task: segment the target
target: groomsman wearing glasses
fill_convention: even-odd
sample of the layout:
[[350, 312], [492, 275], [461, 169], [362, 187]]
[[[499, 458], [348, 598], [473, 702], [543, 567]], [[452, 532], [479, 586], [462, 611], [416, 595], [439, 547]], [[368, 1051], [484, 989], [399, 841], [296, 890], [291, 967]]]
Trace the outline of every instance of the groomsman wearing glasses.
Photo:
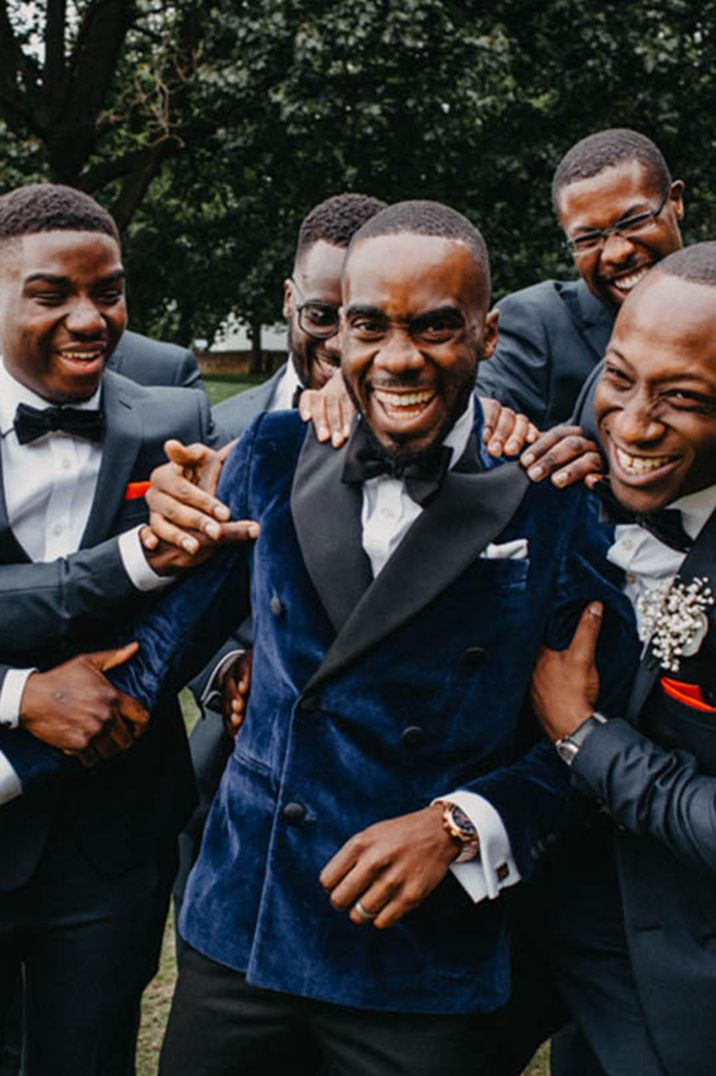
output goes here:
[[581, 387], [604, 355], [618, 310], [629, 292], [653, 265], [682, 245], [679, 223], [683, 215], [683, 181], [673, 180], [660, 149], [643, 134], [627, 129], [608, 129], [591, 135], [574, 144], [558, 165], [552, 184], [553, 208], [580, 277], [577, 281], [547, 280], [507, 296], [500, 303], [500, 340], [493, 359], [479, 368], [478, 390], [527, 415], [539, 428], [546, 429], [570, 418]]

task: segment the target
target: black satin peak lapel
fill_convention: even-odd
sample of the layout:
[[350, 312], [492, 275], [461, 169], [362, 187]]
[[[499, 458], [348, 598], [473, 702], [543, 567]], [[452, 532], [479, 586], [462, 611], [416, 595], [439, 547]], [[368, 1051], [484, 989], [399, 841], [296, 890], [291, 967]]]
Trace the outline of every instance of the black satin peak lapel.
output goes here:
[[309, 574], [334, 629], [339, 632], [372, 581], [371, 565], [361, 545], [361, 491], [341, 481], [345, 450], [319, 443], [310, 424], [294, 475], [291, 497], [291, 509], [301, 551]]
[[470, 474], [454, 470], [447, 475], [439, 492], [427, 506], [349, 616], [324, 661], [307, 687], [311, 687], [328, 678], [413, 617], [452, 582], [504, 528], [516, 511], [529, 485], [529, 479], [518, 463], [508, 463], [486, 472]]

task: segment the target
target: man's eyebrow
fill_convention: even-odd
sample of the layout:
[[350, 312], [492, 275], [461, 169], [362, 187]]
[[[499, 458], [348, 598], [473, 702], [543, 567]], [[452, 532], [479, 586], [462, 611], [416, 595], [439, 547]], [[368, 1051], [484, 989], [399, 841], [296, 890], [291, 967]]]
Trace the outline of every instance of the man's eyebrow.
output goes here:
[[465, 320], [461, 310], [456, 306], [449, 304], [444, 304], [443, 306], [424, 312], [414, 315], [410, 320], [412, 324], [422, 324], [440, 318], [445, 318], [456, 322]]
[[382, 320], [387, 320], [387, 316], [380, 308], [373, 306], [356, 304], [346, 308], [345, 312], [347, 317], [351, 317], [360, 315]]
[[[698, 385], [714, 387], [705, 374], [692, 372], [688, 368], [668, 371], [666, 375], [657, 379], [657, 383], [662, 384], [672, 382], [687, 382]], [[605, 362], [608, 357], [612, 353], [629, 367], [633, 369], [633, 365], [614, 345], [610, 345], [605, 356]]]
[[[68, 277], [43, 271], [38, 271], [28, 275], [24, 280], [24, 284], [40, 281], [53, 284], [62, 285], [69, 283]], [[123, 268], [98, 279], [96, 283], [103, 284], [124, 280], [126, 275]]]

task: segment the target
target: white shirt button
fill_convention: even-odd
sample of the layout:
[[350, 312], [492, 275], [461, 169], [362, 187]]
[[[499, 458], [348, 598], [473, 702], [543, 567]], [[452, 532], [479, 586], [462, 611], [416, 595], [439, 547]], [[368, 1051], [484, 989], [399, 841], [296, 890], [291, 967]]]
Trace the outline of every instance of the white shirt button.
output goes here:
[[634, 546], [634, 541], [628, 538], [623, 540], [623, 548], [628, 551], [633, 550]]
[[59, 536], [63, 533], [64, 529], [63, 524], [59, 522], [55, 522], [52, 527], [52, 533], [57, 536]]
[[637, 581], [637, 577], [635, 573], [629, 572], [626, 576], [626, 582], [631, 585], [635, 584]]

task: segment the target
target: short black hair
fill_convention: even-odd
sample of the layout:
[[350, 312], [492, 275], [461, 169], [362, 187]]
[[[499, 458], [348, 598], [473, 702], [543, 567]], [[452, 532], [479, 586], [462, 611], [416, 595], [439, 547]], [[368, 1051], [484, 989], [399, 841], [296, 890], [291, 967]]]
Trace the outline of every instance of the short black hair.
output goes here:
[[653, 267], [653, 271], [666, 274], [689, 282], [701, 284], [712, 287], [716, 287], [716, 241], [704, 241], [675, 251], [661, 260]]
[[355, 232], [368, 220], [386, 207], [387, 203], [377, 198], [365, 194], [347, 192], [329, 198], [314, 207], [303, 220], [299, 231], [295, 259], [296, 264], [307, 249], [318, 241], [323, 241], [339, 247], [347, 248]]
[[404, 233], [438, 237], [463, 242], [468, 248], [484, 274], [488, 295], [490, 290], [490, 270], [488, 249], [481, 233], [465, 216], [454, 209], [441, 203], [427, 200], [407, 200], [387, 207], [367, 221], [353, 237], [352, 243], [365, 239], [392, 234]]
[[598, 175], [607, 168], [616, 166], [624, 162], [638, 161], [658, 193], [666, 195], [672, 186], [672, 177], [663, 155], [654, 142], [642, 133], [626, 128], [614, 128], [599, 131], [584, 138], [571, 147], [559, 163], [555, 171], [552, 183], [552, 201], [555, 212], [559, 213], [559, 195], [563, 188], [573, 182]]
[[119, 243], [120, 239], [117, 226], [111, 215], [88, 194], [68, 186], [48, 183], [41, 183], [22, 186], [0, 196], [0, 243], [26, 235], [59, 230], [103, 232]]

